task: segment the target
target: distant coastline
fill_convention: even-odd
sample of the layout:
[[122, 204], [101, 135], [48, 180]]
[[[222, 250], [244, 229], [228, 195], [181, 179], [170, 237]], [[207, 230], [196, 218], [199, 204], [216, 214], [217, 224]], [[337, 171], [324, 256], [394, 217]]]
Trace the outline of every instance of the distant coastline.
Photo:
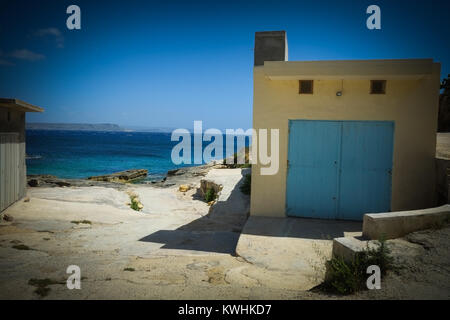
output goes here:
[[120, 127], [119, 125], [115, 124], [106, 123], [102, 124], [92, 124], [70, 123], [26, 123], [26, 130], [61, 130], [84, 131], [126, 131], [126, 129]]
[[116, 124], [106, 123], [93, 124], [83, 123], [35, 123], [31, 122], [26, 124], [26, 130], [46, 130], [50, 131], [54, 130], [71, 131], [93, 131], [116, 132], [162, 132], [166, 133], [168, 132], [172, 132], [173, 128], [157, 127], [137, 127], [139, 126], [122, 127]]

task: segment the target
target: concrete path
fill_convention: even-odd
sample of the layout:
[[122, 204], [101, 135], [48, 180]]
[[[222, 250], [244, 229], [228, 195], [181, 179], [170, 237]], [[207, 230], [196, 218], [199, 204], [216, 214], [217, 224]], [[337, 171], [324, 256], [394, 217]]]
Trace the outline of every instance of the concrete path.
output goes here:
[[332, 239], [336, 237], [351, 236], [357, 236], [362, 234], [362, 223], [342, 221], [309, 219], [303, 218], [284, 218], [250, 217], [247, 221], [238, 242], [236, 250], [238, 255], [253, 264], [268, 270], [282, 271], [296, 276], [301, 285], [302, 289], [307, 290], [319, 284], [323, 279], [325, 268], [325, 261], [331, 259]]
[[[139, 212], [130, 209], [127, 191], [104, 187], [32, 188], [28, 190], [29, 201], [20, 201], [5, 211], [14, 221], [0, 224], [0, 299], [104, 299], [108, 298], [119, 299], [287, 299], [310, 298], [313, 294], [303, 291], [320, 282], [320, 264], [314, 265], [321, 257], [315, 250], [327, 251], [331, 244], [327, 237], [342, 236], [341, 231], [360, 231], [355, 225], [300, 219], [277, 219], [253, 218], [244, 226], [249, 210], [249, 198], [238, 189], [246, 170], [236, 169], [212, 169], [205, 175], [186, 181], [194, 187], [186, 192], [180, 192], [177, 185], [164, 188], [129, 184], [129, 190], [138, 194], [145, 208]], [[201, 179], [207, 179], [223, 186], [216, 204], [210, 208], [196, 193]], [[69, 265], [78, 265], [82, 272], [82, 290], [68, 290], [65, 284], [67, 277], [66, 270]], [[33, 279], [49, 279], [53, 282], [46, 287], [50, 289], [44, 297], [36, 293], [36, 286], [29, 283]]]
[[[295, 299], [306, 294], [299, 291], [302, 287], [297, 274], [290, 274], [284, 271], [271, 271], [250, 263], [235, 255], [236, 244], [248, 213], [249, 199], [239, 191], [243, 172], [239, 169], [212, 169], [206, 177], [199, 177], [189, 181], [193, 186], [198, 187], [201, 178], [210, 179], [223, 185], [218, 201], [211, 209], [204, 201], [195, 197], [195, 188], [185, 193], [179, 192], [178, 187], [156, 188], [148, 186], [130, 185], [130, 190], [138, 194], [145, 208], [139, 213], [128, 206], [129, 197], [125, 191], [102, 187], [32, 188], [28, 190], [29, 201], [21, 200], [5, 211], [14, 221], [0, 223], [0, 299], [181, 299]], [[69, 265], [77, 265], [81, 268], [82, 290], [68, 290], [65, 284], [68, 276], [65, 271]], [[37, 294], [33, 279], [51, 281], [44, 289], [45, 295]]]

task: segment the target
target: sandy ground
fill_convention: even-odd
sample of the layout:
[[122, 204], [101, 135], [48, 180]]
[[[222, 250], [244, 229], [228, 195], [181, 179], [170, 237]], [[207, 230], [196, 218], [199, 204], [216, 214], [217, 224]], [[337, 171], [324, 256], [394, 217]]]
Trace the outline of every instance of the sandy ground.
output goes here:
[[389, 240], [388, 244], [392, 251], [392, 255], [399, 270], [395, 272], [390, 272], [382, 282], [381, 290], [369, 290], [361, 292], [345, 298], [360, 299], [369, 299], [373, 300], [380, 299], [450, 299], [450, 225], [443, 228], [435, 230], [433, 229], [415, 232], [408, 235], [400, 239]]
[[[283, 222], [266, 221], [260, 226], [250, 223], [243, 232], [249, 209], [249, 198], [238, 189], [244, 172], [240, 169], [212, 169], [205, 178], [224, 185], [218, 202], [211, 208], [199, 198], [197, 191], [201, 176], [183, 180], [195, 187], [185, 193], [179, 192], [177, 185], [163, 188], [144, 185], [129, 185], [128, 189], [138, 194], [145, 208], [140, 212], [129, 209], [127, 190], [108, 187], [96, 187], [32, 188], [28, 190], [29, 201], [20, 200], [4, 212], [14, 220], [0, 223], [0, 299], [395, 299], [410, 298], [431, 299], [436, 298], [449, 299], [450, 285], [450, 228], [414, 233], [405, 238], [389, 241], [397, 260], [403, 266], [399, 274], [391, 273], [383, 281], [381, 290], [363, 292], [347, 297], [334, 296], [307, 290], [321, 282], [323, 263], [330, 254], [332, 236], [356, 235], [360, 230], [359, 224], [329, 222], [307, 219], [297, 219], [293, 222], [283, 218]], [[78, 265], [81, 270], [81, 290], [69, 290], [65, 283], [68, 277], [66, 270], [69, 265]], [[33, 280], [48, 279], [40, 295]]]
[[[7, 299], [148, 299], [230, 299], [265, 298], [288, 299], [298, 298], [302, 283], [291, 274], [287, 276], [287, 271], [271, 271], [248, 262], [235, 255], [235, 248], [249, 210], [249, 199], [238, 188], [243, 172], [239, 169], [214, 169], [205, 177], [223, 185], [218, 201], [212, 208], [198, 198], [195, 188], [185, 193], [178, 192], [177, 187], [159, 188], [148, 186], [130, 185], [130, 189], [139, 195], [144, 208], [141, 212], [132, 211], [127, 204], [129, 200], [127, 193], [113, 188], [94, 187], [46, 188], [32, 188], [28, 190], [29, 201], [22, 200], [6, 210], [6, 214], [15, 220], [0, 225], [0, 299]], [[81, 268], [82, 290], [68, 290], [65, 284], [67, 278], [66, 269], [70, 265], [77, 265]], [[30, 279], [50, 279], [48, 295], [43, 297], [35, 293], [36, 286], [29, 284]], [[198, 185], [201, 177], [190, 181], [192, 185]], [[90, 223], [76, 223], [84, 220]]]

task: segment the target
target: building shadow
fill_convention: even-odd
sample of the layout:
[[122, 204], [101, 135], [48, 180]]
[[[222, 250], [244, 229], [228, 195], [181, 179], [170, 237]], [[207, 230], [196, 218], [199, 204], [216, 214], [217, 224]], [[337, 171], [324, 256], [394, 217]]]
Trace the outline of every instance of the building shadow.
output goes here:
[[[190, 250], [194, 251], [222, 253], [234, 255], [238, 241], [241, 235], [254, 235], [270, 237], [286, 237], [310, 239], [331, 239], [344, 236], [349, 233], [359, 234], [362, 230], [362, 222], [288, 217], [282, 218], [261, 217], [255, 216], [249, 217], [250, 197], [242, 193], [240, 189], [245, 175], [250, 173], [250, 169], [241, 169], [241, 178], [231, 191], [226, 199], [221, 199], [211, 207], [210, 212], [206, 215], [174, 230], [161, 230], [139, 239], [139, 241], [163, 244], [162, 249]], [[192, 196], [196, 200], [203, 200], [202, 195], [198, 192]]]
[[330, 220], [306, 218], [288, 217], [277, 218], [252, 216], [248, 220], [241, 234], [256, 235], [270, 237], [286, 237], [310, 239], [331, 239], [339, 237], [343, 237], [349, 233], [357, 235], [362, 232], [362, 221]]
[[[241, 178], [231, 191], [226, 199], [219, 197], [219, 201], [212, 206], [208, 214], [174, 230], [160, 230], [140, 239], [138, 241], [159, 243], [165, 244], [160, 248], [167, 249], [188, 250], [208, 252], [225, 253], [234, 255], [239, 237], [248, 217], [249, 209], [250, 197], [242, 193], [240, 189], [244, 179], [244, 175], [248, 174], [250, 169], [241, 169]], [[192, 198], [198, 200], [203, 200], [198, 191]]]

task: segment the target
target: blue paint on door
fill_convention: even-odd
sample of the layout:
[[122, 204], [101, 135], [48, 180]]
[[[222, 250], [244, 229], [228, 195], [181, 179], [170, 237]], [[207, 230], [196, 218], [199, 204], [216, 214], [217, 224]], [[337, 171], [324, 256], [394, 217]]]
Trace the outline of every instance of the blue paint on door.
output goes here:
[[290, 125], [287, 186], [287, 215], [309, 217], [334, 218], [336, 210], [336, 203], [338, 171], [337, 160], [339, 156], [341, 124], [337, 122], [295, 121], [291, 121]]
[[289, 127], [288, 172], [287, 177], [286, 208], [286, 215], [330, 219], [361, 220], [364, 213], [389, 211], [391, 199], [391, 178], [393, 145], [394, 123], [387, 121], [334, 121], [290, 120]]

